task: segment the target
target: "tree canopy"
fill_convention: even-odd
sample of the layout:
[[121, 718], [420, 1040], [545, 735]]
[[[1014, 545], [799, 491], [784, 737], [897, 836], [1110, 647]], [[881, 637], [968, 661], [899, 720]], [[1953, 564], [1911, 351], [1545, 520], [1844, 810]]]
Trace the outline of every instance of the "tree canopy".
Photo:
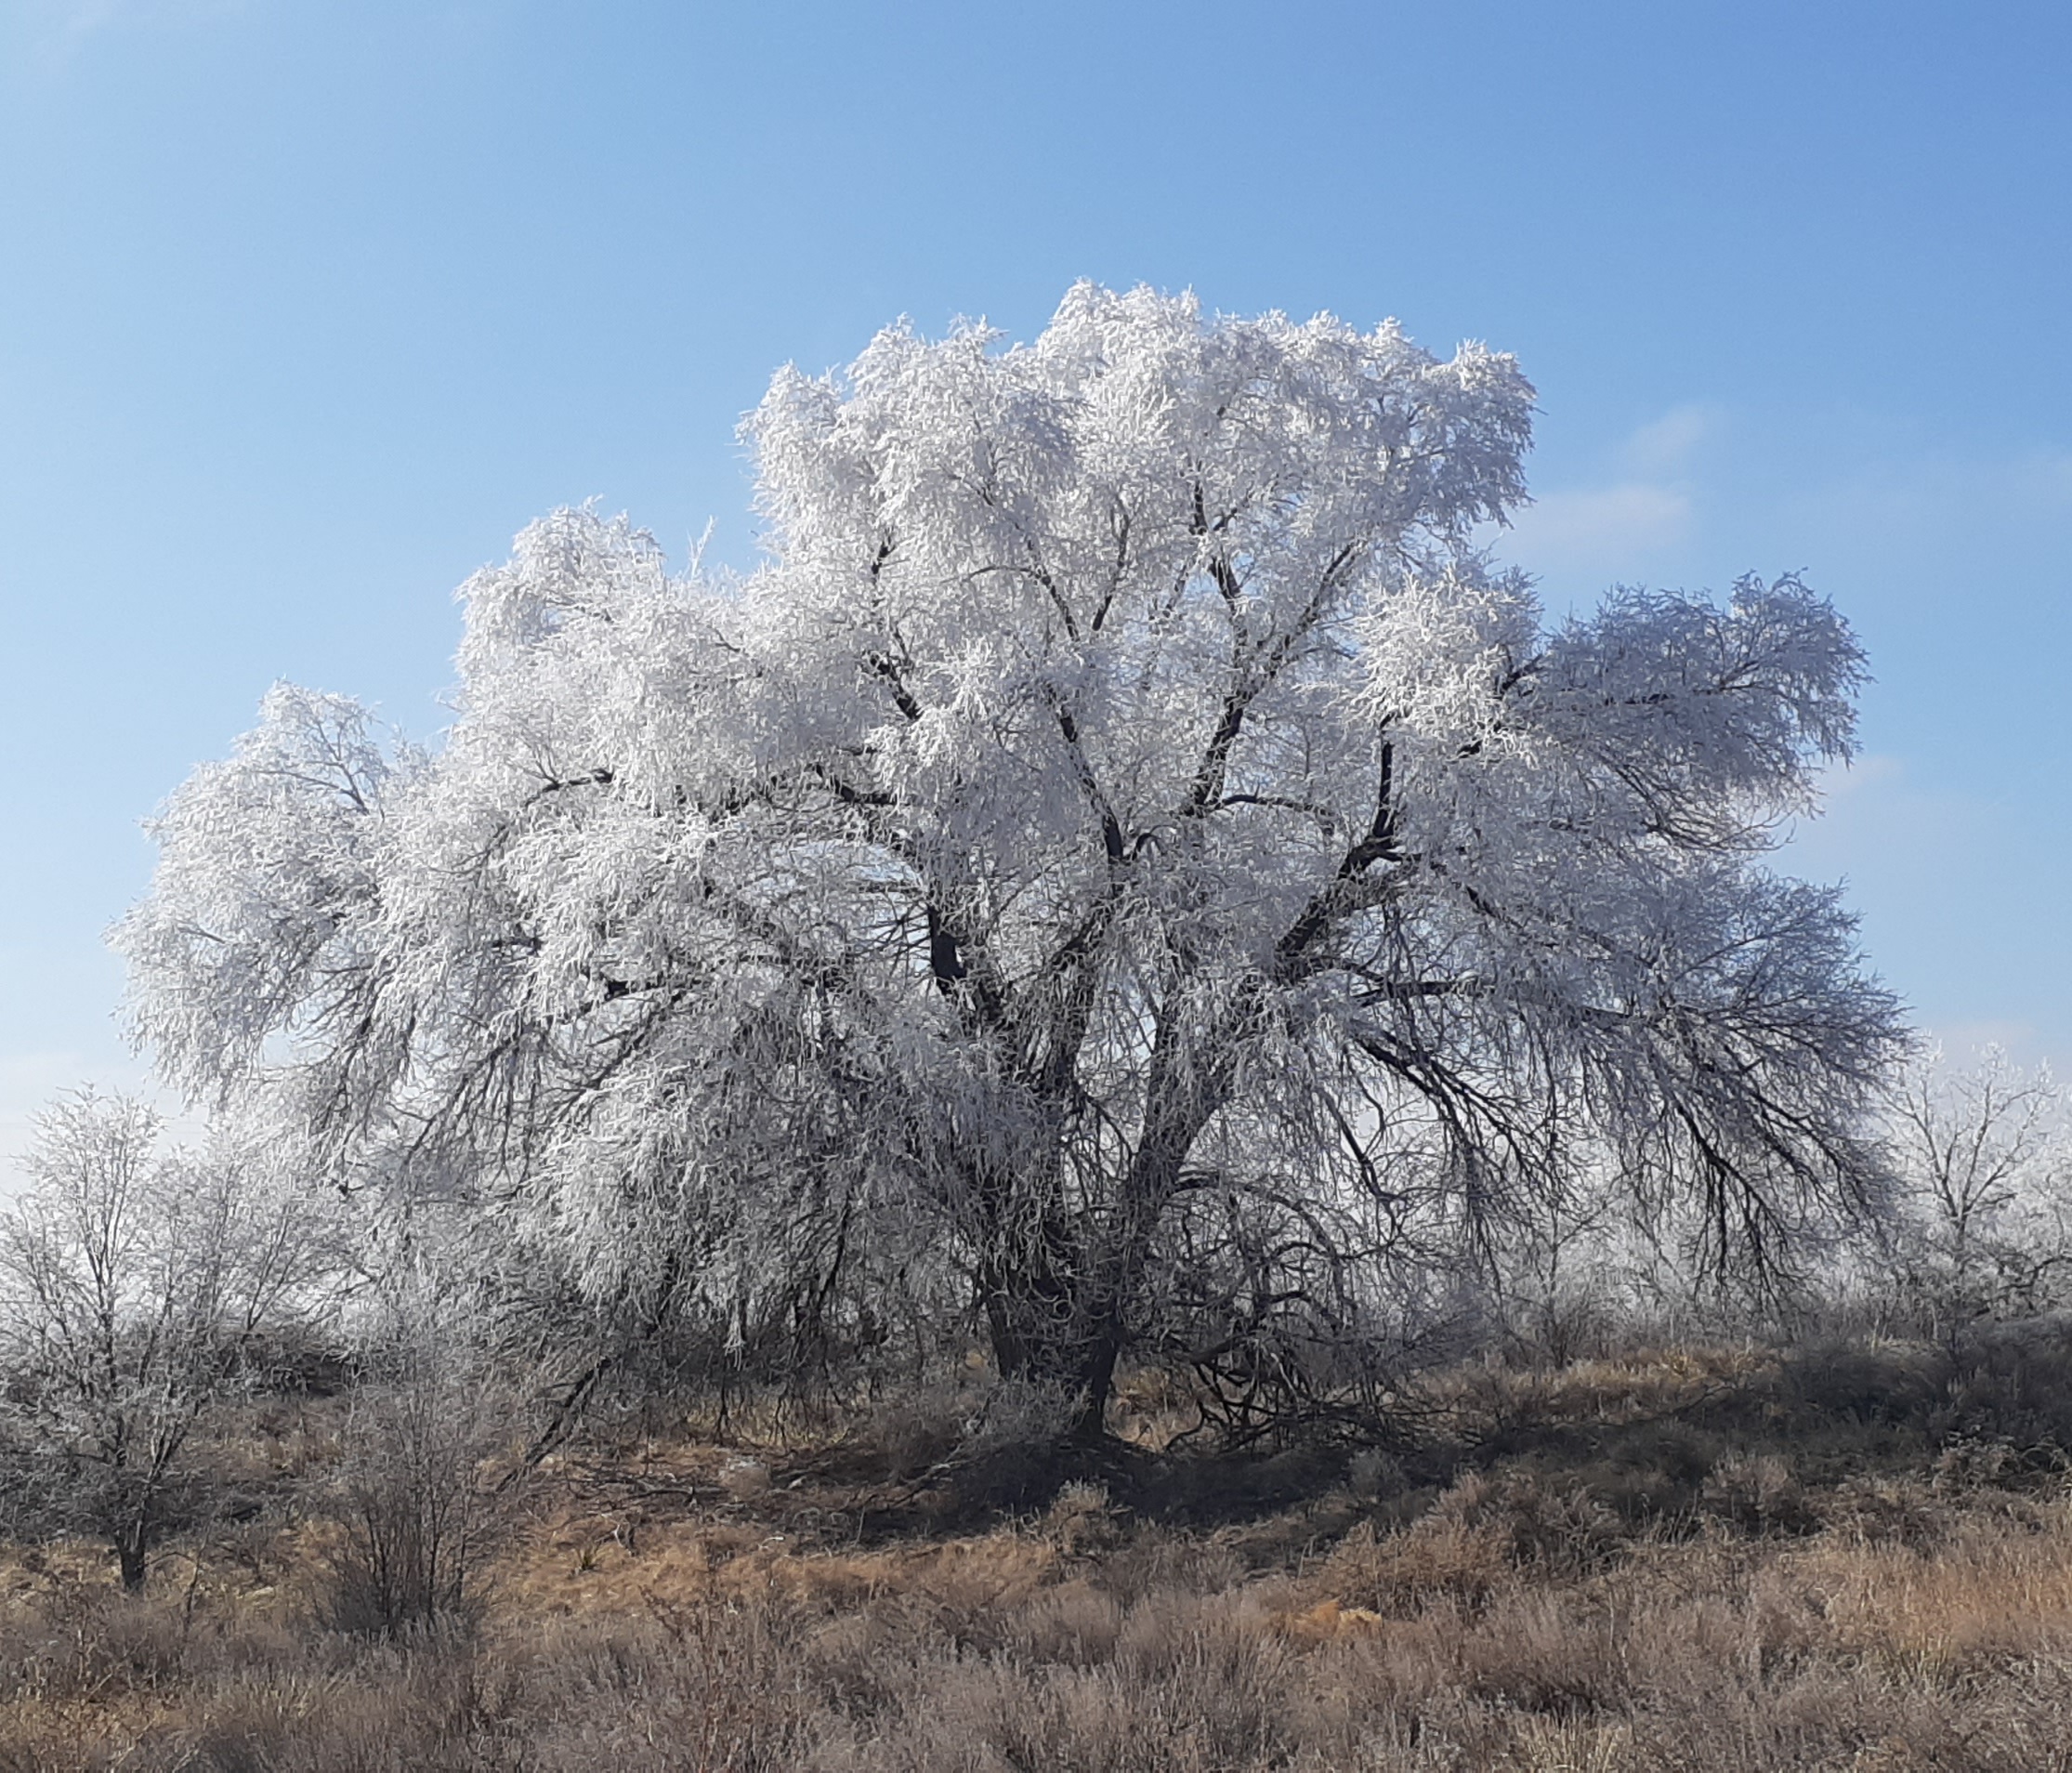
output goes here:
[[981, 1324], [1002, 1370], [1073, 1391], [1095, 1426], [1121, 1352], [1157, 1346], [1242, 1385], [1384, 1317], [1439, 1244], [1608, 1174], [1641, 1211], [1687, 1207], [1711, 1256], [1770, 1250], [1810, 1215], [1861, 1200], [1878, 1174], [1860, 1112], [1903, 1037], [1895, 1001], [1865, 972], [1839, 895], [1764, 867], [1779, 820], [1813, 809], [1819, 766], [1848, 755], [1862, 656], [1844, 622], [1795, 577], [1740, 580], [1726, 599], [1619, 589], [1594, 613], [1549, 623], [1525, 577], [1498, 569], [1478, 544], [1522, 500], [1533, 391], [1512, 359], [1470, 345], [1442, 362], [1388, 326], [1204, 316], [1191, 298], [1078, 286], [1031, 345], [967, 327], [938, 342], [893, 327], [839, 375], [780, 374], [747, 424], [767, 560], [746, 578], [671, 573], [649, 536], [584, 509], [549, 517], [467, 585], [454, 724], [435, 753], [394, 743], [346, 699], [279, 687], [230, 759], [201, 768], [163, 810], [155, 886], [122, 926], [135, 1029], [189, 1089], [260, 1097], [340, 1180], [454, 1197], [582, 1296], [646, 1317], [703, 1309], [737, 1330], [864, 1333], [896, 1296]]

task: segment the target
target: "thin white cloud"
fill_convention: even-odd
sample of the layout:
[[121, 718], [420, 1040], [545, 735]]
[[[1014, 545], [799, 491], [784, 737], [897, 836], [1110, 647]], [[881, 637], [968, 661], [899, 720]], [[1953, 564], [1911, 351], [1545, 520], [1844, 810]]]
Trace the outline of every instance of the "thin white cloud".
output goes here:
[[2026, 1063], [2067, 1057], [2063, 1022], [2047, 980], [2052, 960], [2010, 952], [2003, 932], [2028, 927], [2049, 913], [2050, 886], [2037, 877], [2038, 842], [2009, 809], [1987, 795], [1934, 784], [1898, 755], [1868, 753], [1849, 768], [1832, 767], [1822, 775], [1823, 816], [1796, 822], [1778, 865], [1787, 873], [1817, 881], [1845, 883], [1848, 900], [1863, 914], [1862, 939], [1886, 980], [1907, 999], [1922, 1034], [1958, 1055], [1995, 1041]]
[[1620, 452], [1620, 459], [1629, 473], [1644, 481], [1659, 480], [1680, 474], [1687, 468], [1698, 447], [1719, 427], [1716, 410], [1694, 403], [1675, 407], [1660, 417], [1638, 427], [1627, 440]]
[[1602, 483], [1556, 487], [1539, 492], [1534, 503], [1516, 515], [1510, 533], [1496, 544], [1503, 557], [1541, 577], [1606, 585], [1627, 579], [1646, 579], [1668, 572], [1695, 531], [1698, 505], [1688, 473], [1695, 453], [1719, 428], [1720, 416], [1712, 408], [1686, 402], [1635, 428], [1606, 456], [1609, 474]]
[[[1820, 817], [1796, 824], [1790, 839], [1798, 862], [1792, 871], [1822, 878], [1853, 873], [1857, 861], [1884, 877], [1900, 869], [1911, 873], [1951, 853], [1974, 854], [1996, 817], [1990, 803], [1975, 796], [1925, 786], [1898, 755], [1877, 753], [1859, 755], [1853, 763], [1829, 765], [1819, 772]], [[1947, 878], [1947, 861], [1935, 867], [1939, 877]]]
[[1695, 509], [1691, 495], [1680, 488], [1634, 480], [1600, 488], [1550, 492], [1515, 516], [1503, 555], [1534, 572], [1582, 572], [1607, 583], [1646, 569], [1652, 559], [1687, 539]]
[[1830, 765], [1820, 772], [1820, 792], [1824, 802], [1859, 794], [1901, 781], [1905, 772], [1901, 759], [1885, 754], [1867, 753], [1858, 755], [1849, 762]]

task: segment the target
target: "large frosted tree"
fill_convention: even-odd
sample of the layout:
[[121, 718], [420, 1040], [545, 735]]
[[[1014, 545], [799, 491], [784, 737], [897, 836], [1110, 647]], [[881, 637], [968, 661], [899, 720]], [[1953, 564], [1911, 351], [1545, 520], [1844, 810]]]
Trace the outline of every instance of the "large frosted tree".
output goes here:
[[1593, 614], [1549, 624], [1525, 578], [1492, 568], [1475, 540], [1520, 502], [1533, 392], [1511, 359], [1471, 346], [1440, 362], [1390, 327], [1204, 317], [1192, 299], [1079, 286], [1033, 345], [887, 330], [842, 374], [781, 374], [749, 423], [767, 562], [741, 582], [672, 576], [647, 535], [582, 510], [548, 518], [468, 586], [454, 726], [433, 755], [387, 744], [354, 703], [283, 687], [229, 761], [202, 768], [164, 809], [155, 887], [122, 927], [137, 1031], [190, 1089], [267, 1096], [344, 1177], [452, 1192], [593, 1300], [803, 1324], [898, 1281], [977, 1314], [1003, 1370], [1074, 1391], [1095, 1426], [1121, 1352], [1146, 1340], [1239, 1379], [1298, 1337], [1354, 1334], [1442, 1228], [1534, 1212], [1587, 1175], [1706, 1226], [1707, 1254], [1756, 1254], [1874, 1185], [1858, 1114], [1901, 1040], [1894, 1002], [1864, 973], [1838, 896], [1764, 869], [1778, 821], [1812, 809], [1818, 766], [1848, 754], [1860, 651], [1832, 608], [1793, 579], [1740, 581], [1726, 601], [1621, 589]]

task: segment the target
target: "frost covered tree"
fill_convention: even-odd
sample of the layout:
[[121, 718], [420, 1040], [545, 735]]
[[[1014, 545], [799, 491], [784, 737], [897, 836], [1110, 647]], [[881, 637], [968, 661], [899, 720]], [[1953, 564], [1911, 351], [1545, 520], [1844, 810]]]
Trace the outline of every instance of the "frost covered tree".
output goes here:
[[2065, 1300], [2072, 1275], [2072, 1130], [2067, 1129], [2062, 1092], [2046, 1067], [2026, 1071], [2000, 1047], [1987, 1046], [1962, 1068], [1932, 1052], [1908, 1067], [1895, 1092], [1891, 1134], [1899, 1185], [1893, 1240], [1908, 1294], [1929, 1309], [1935, 1333], [1952, 1339], [1978, 1319], [2038, 1312]]
[[455, 723], [436, 755], [389, 743], [349, 701], [282, 687], [229, 760], [201, 768], [163, 810], [156, 886], [122, 928], [136, 1031], [189, 1089], [266, 1097], [348, 1177], [464, 1199], [580, 1294], [651, 1323], [680, 1308], [810, 1336], [835, 1312], [863, 1337], [885, 1298], [976, 1312], [1002, 1371], [1072, 1392], [1095, 1427], [1125, 1346], [1162, 1348], [1240, 1390], [1384, 1317], [1449, 1237], [1560, 1198], [1577, 1175], [1612, 1167], [1635, 1203], [1699, 1202], [1707, 1256], [1773, 1253], [1805, 1216], [1859, 1200], [1875, 1177], [1858, 1114], [1902, 1039], [1894, 1002], [1864, 973], [1838, 896], [1763, 867], [1777, 821], [1812, 808], [1818, 765], [1848, 755], [1860, 651], [1831, 607], [1794, 579], [1740, 581], [1727, 600], [1621, 589], [1593, 614], [1549, 624], [1525, 578], [1492, 567], [1475, 538], [1520, 502], [1533, 392], [1512, 360], [1471, 345], [1442, 362], [1387, 327], [1205, 317], [1192, 299], [1080, 285], [1029, 346], [969, 327], [936, 343], [894, 327], [840, 375], [780, 374], [750, 420], [767, 562], [742, 581], [672, 575], [646, 534], [583, 510], [550, 517], [467, 586]]
[[151, 1545], [186, 1505], [190, 1478], [183, 1458], [199, 1418], [252, 1375], [254, 1357], [296, 1306], [306, 1304], [330, 1249], [314, 1213], [245, 1154], [161, 1151], [159, 1117], [137, 1100], [85, 1090], [59, 1098], [37, 1117], [22, 1199], [0, 1217], [0, 1425], [13, 1473], [47, 1518], [101, 1533], [115, 1551], [124, 1586], [141, 1587]]

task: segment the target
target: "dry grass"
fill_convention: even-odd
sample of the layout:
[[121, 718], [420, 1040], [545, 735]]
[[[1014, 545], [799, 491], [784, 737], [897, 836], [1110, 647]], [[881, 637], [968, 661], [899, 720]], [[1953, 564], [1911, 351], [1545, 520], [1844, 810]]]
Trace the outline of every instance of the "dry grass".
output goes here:
[[1200, 1499], [1230, 1473], [1127, 1467], [1064, 1486], [1045, 1507], [956, 1528], [872, 1507], [876, 1490], [779, 1449], [649, 1444], [541, 1483], [508, 1530], [480, 1627], [386, 1644], [320, 1630], [321, 1530], [276, 1523], [162, 1566], [140, 1601], [112, 1593], [98, 1565], [61, 1546], [0, 1567], [0, 1769], [160, 1770], [796, 1769], [835, 1773], [1302, 1769], [1910, 1769], [2072, 1768], [2072, 1499], [2037, 1446], [1981, 1438], [1961, 1388], [1927, 1382], [1904, 1350], [1876, 1372], [1825, 1360], [1817, 1383], [1771, 1358], [1728, 1353], [1595, 1363], [1554, 1374], [1455, 1373], [1424, 1402], [1453, 1413], [1428, 1449], [1284, 1468], [1300, 1493], [1217, 1520]]

